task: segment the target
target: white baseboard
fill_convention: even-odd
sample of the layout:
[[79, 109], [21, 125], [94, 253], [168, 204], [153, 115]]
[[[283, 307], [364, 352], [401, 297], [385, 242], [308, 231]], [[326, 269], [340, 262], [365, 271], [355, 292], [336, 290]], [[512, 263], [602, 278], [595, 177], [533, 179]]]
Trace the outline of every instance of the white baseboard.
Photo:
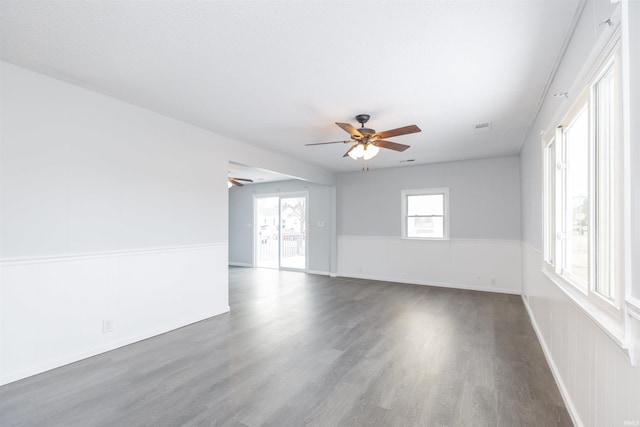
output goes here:
[[551, 356], [551, 353], [541, 332], [529, 305], [528, 299], [523, 295], [522, 299], [532, 325], [534, 330], [543, 350], [546, 359], [564, 402], [567, 409], [575, 426], [580, 427], [584, 425], [581, 420], [575, 407], [570, 397], [567, 389]]
[[434, 282], [428, 281], [408, 280], [386, 277], [356, 274], [342, 274], [338, 273], [337, 277], [353, 278], [360, 279], [380, 281], [396, 283], [417, 285], [466, 290], [488, 292], [518, 295], [522, 295], [519, 291], [511, 289], [497, 288], [492, 288], [480, 286], [463, 284], [447, 283]]
[[[4, 328], [0, 328], [0, 383], [7, 383], [52, 369], [163, 333], [229, 311], [228, 288], [227, 246], [225, 242], [216, 244], [155, 248], [144, 250], [28, 258], [4, 260], [0, 264], [0, 311]], [[112, 331], [105, 333], [104, 325], [107, 321], [112, 323]]]
[[343, 276], [395, 282], [463, 289], [514, 294], [518, 295], [522, 293], [521, 254], [521, 245], [519, 241], [507, 240], [453, 240], [441, 241], [406, 239], [395, 236], [339, 236], [338, 275]]
[[122, 347], [166, 333], [219, 315], [227, 313], [231, 310], [227, 305], [226, 310], [219, 312], [213, 312], [191, 317], [164, 327], [147, 331], [143, 334], [127, 337], [92, 348], [82, 352], [70, 355], [19, 371], [11, 373], [7, 375], [0, 376], [0, 386], [54, 369]]
[[311, 270], [307, 270], [306, 273], [311, 274], [327, 276], [330, 276], [330, 273], [327, 271], [321, 271]]
[[232, 262], [228, 262], [229, 267], [230, 266], [239, 267], [245, 267], [252, 268], [253, 266], [252, 264], [248, 263]]
[[[543, 272], [543, 255], [523, 242], [523, 302], [526, 308], [532, 325], [570, 416], [576, 426], [619, 426], [636, 423], [640, 418], [640, 407], [635, 396], [640, 396], [640, 367], [634, 366], [628, 351], [617, 342], [562, 289]], [[628, 320], [635, 321], [629, 316]]]

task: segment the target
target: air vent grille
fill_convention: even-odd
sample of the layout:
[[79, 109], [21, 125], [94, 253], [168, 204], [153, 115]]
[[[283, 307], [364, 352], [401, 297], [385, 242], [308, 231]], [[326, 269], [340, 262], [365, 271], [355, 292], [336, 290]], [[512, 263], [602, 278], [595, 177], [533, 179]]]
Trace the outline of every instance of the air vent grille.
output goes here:
[[480, 122], [482, 123], [477, 123], [473, 125], [473, 129], [474, 133], [481, 132], [485, 132], [490, 130], [491, 128], [491, 122]]

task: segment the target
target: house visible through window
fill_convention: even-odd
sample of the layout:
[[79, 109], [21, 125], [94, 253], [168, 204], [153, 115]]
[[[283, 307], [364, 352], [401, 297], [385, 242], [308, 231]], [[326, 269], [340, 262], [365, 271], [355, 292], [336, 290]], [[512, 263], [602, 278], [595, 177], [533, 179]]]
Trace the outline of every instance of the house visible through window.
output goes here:
[[564, 130], [563, 134], [566, 156], [564, 166], [565, 211], [563, 228], [565, 232], [563, 237], [566, 242], [564, 246], [565, 255], [564, 260], [564, 272], [572, 277], [582, 285], [587, 285], [589, 272], [589, 237], [590, 223], [589, 212], [590, 208], [589, 187], [589, 123], [586, 103]]
[[442, 187], [442, 189], [402, 190], [402, 227], [403, 237], [409, 238], [426, 239], [448, 239], [448, 189]]

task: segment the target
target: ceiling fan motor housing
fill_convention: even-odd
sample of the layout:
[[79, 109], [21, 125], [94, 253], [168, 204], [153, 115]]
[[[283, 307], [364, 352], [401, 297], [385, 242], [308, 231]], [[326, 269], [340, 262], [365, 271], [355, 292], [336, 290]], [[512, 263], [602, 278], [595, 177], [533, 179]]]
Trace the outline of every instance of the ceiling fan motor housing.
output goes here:
[[370, 119], [370, 115], [366, 114], [360, 114], [355, 117], [357, 121], [361, 124], [361, 128], [358, 129], [358, 131], [364, 138], [353, 138], [359, 141], [361, 140], [366, 143], [375, 133], [374, 129], [364, 127], [364, 124]]

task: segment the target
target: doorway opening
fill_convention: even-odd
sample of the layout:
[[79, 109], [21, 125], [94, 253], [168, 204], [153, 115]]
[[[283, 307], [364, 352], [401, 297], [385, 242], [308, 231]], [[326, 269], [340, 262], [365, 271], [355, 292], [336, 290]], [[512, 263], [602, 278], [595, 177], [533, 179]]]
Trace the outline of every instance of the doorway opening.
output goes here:
[[276, 195], [254, 195], [254, 250], [256, 267], [260, 267], [280, 269], [307, 270], [307, 207], [308, 193], [284, 193]]

